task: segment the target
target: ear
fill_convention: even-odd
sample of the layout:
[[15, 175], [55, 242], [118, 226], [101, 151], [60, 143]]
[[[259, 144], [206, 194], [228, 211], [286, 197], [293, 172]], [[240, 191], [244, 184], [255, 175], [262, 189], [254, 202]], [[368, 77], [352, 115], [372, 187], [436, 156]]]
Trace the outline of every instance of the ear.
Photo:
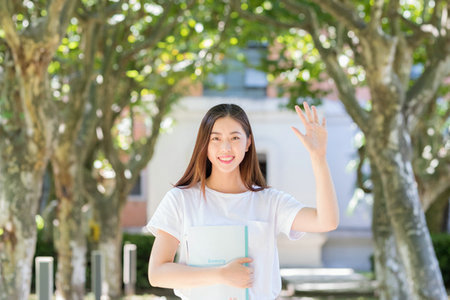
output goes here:
[[249, 135], [249, 137], [247, 139], [246, 149], [245, 152], [247, 152], [251, 144], [251, 135]]

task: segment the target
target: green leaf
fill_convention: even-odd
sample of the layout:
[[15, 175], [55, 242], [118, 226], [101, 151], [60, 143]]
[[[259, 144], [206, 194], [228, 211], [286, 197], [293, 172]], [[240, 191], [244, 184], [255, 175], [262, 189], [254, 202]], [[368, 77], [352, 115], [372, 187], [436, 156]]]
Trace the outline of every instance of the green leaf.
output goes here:
[[136, 70], [130, 70], [126, 72], [126, 76], [130, 78], [134, 78], [138, 76], [139, 74], [140, 73]]

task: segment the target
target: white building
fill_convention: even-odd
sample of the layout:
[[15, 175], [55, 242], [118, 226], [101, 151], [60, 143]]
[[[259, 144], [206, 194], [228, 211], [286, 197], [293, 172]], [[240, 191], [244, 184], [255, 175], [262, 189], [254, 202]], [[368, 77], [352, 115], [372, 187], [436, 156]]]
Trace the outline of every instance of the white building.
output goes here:
[[[168, 190], [175, 184], [185, 171], [192, 153], [200, 121], [209, 108], [220, 103], [234, 103], [240, 105], [248, 114], [254, 134], [256, 149], [266, 169], [266, 178], [270, 186], [287, 192], [308, 206], [315, 206], [315, 186], [309, 156], [306, 150], [289, 127], [295, 126], [302, 130], [301, 121], [294, 112], [281, 107], [285, 100], [274, 98], [257, 99], [203, 96], [203, 97], [184, 97], [175, 107], [170, 115], [173, 120], [171, 127], [161, 134], [152, 159], [143, 177], [144, 192], [146, 204], [147, 219], [151, 218], [160, 201]], [[328, 133], [328, 150], [327, 157], [337, 193], [340, 210], [340, 225], [336, 231], [324, 234], [308, 234], [298, 241], [292, 242], [283, 237], [279, 237], [280, 264], [284, 267], [349, 267], [359, 270], [370, 270], [370, 256], [373, 252], [371, 236], [371, 208], [366, 204], [361, 202], [350, 216], [346, 211], [355, 189], [355, 173], [346, 171], [347, 164], [356, 155], [352, 142], [356, 129], [339, 101], [324, 101], [324, 105], [318, 108], [319, 114], [326, 116]]]

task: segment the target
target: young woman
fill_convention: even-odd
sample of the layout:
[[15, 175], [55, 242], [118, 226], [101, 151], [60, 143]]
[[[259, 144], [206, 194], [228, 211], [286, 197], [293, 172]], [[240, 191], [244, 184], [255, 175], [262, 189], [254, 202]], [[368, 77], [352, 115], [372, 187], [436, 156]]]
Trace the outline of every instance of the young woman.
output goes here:
[[[189, 288], [217, 284], [223, 284], [243, 288], [249, 288], [249, 299], [254, 300], [276, 299], [281, 290], [281, 284], [276, 237], [280, 233], [284, 233], [291, 239], [299, 239], [304, 232], [324, 232], [336, 229], [339, 220], [337, 199], [326, 159], [327, 132], [325, 126], [325, 118], [320, 123], [315, 106], [310, 107], [304, 102], [305, 113], [296, 105], [296, 111], [306, 130], [305, 135], [292, 126], [291, 128], [309, 152], [316, 183], [316, 208], [305, 207], [290, 195], [267, 186], [259, 168], [252, 131], [247, 115], [239, 106], [232, 104], [222, 104], [212, 107], [206, 114], [201, 123], [192, 157], [185, 173], [172, 190], [167, 193], [147, 226], [156, 237], [152, 250], [149, 263], [149, 280], [152, 286], [156, 286], [175, 289], [175, 294], [184, 299], [189, 299]], [[249, 232], [248, 258], [239, 258], [219, 267], [200, 268], [186, 265], [186, 232], [189, 227], [203, 225], [247, 225]], [[179, 261], [174, 263], [175, 255], [179, 247]]]

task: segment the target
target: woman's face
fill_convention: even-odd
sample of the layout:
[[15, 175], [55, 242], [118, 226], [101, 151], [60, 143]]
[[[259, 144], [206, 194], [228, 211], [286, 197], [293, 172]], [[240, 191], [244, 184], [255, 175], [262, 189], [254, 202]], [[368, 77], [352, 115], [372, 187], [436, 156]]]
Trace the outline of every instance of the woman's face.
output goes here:
[[228, 173], [236, 170], [243, 159], [251, 143], [250, 137], [247, 137], [244, 130], [239, 122], [230, 117], [224, 117], [216, 120], [212, 129], [209, 141], [207, 155], [212, 165], [213, 170]]

